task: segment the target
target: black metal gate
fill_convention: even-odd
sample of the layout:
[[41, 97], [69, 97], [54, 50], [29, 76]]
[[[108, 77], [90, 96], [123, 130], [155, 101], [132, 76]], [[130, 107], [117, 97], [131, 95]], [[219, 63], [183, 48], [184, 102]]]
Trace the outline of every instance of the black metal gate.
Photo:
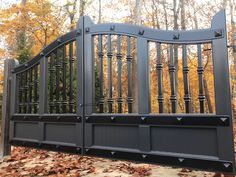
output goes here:
[[[168, 31], [156, 30], [139, 26], [123, 24], [95, 24], [87, 17], [81, 17], [75, 30], [62, 36], [42, 50], [40, 54], [30, 61], [17, 67], [15, 61], [11, 65], [11, 71], [8, 78], [11, 91], [9, 100], [10, 110], [10, 144], [16, 145], [82, 154], [147, 162], [227, 172], [234, 172], [235, 168], [230, 96], [229, 76], [225, 20], [225, 12], [221, 11], [212, 18], [211, 29], [191, 31]], [[202, 47], [205, 43], [211, 45], [214, 72], [215, 114], [207, 114], [204, 109], [205, 99], [203, 84], [203, 69]], [[190, 44], [197, 47], [198, 66], [196, 71], [198, 76], [198, 84], [199, 114], [192, 113], [191, 109], [190, 78], [189, 80], [188, 53], [187, 48]], [[149, 46], [150, 42], [156, 45], [157, 59], [156, 67], [158, 88], [156, 95], [158, 106], [158, 113], [151, 112]], [[182, 61], [183, 83], [185, 113], [177, 113], [178, 92], [175, 87], [177, 71], [174, 59], [176, 46], [182, 49]], [[165, 113], [164, 98], [165, 85], [163, 87], [163, 60], [168, 60], [169, 65], [170, 93], [170, 113]], [[167, 48], [166, 59], [163, 55], [162, 48]]]

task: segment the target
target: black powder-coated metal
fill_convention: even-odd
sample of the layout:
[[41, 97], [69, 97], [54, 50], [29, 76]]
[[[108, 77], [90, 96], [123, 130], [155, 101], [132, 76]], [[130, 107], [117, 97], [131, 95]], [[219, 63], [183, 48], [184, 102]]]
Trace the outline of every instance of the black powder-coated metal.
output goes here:
[[189, 72], [187, 53], [187, 49], [186, 45], [183, 45], [182, 47], [183, 55], [182, 53], [183, 57], [183, 69], [184, 85], [184, 93], [185, 109], [186, 113], [190, 113], [190, 99], [191, 101], [189, 90]]
[[53, 77], [55, 72], [55, 68], [53, 67], [54, 63], [54, 55], [52, 52], [50, 55], [49, 73], [49, 83], [50, 91], [49, 93], [50, 97], [49, 108], [49, 112], [52, 113], [53, 113], [54, 107], [54, 102], [53, 97], [54, 93], [53, 95], [54, 89], [54, 77]]
[[34, 113], [37, 113], [38, 111], [38, 82], [39, 84], [38, 75], [38, 65], [37, 65], [35, 66], [34, 67]]
[[111, 39], [111, 35], [108, 35], [108, 40], [107, 38], [108, 42], [107, 44], [108, 46], [107, 56], [108, 58], [108, 72], [109, 88], [108, 104], [108, 112], [111, 113], [113, 112], [113, 105], [112, 90], [112, 56], [113, 56], [112, 52]]
[[98, 54], [99, 58], [99, 80], [100, 90], [100, 94], [99, 98], [100, 96], [99, 103], [99, 109], [100, 113], [103, 113], [104, 107], [104, 100], [103, 85], [103, 55], [104, 57], [103, 48], [103, 39], [102, 35], [99, 35], [99, 39], [98, 37], [99, 41], [98, 40], [99, 44], [99, 50], [98, 48], [99, 52]]
[[[221, 11], [214, 16], [211, 29], [191, 31], [168, 31], [152, 29], [133, 25], [111, 23], [105, 24], [95, 24], [87, 17], [81, 17], [75, 30], [60, 37], [44, 49], [32, 60], [22, 65], [12, 68], [11, 94], [16, 96], [10, 99], [10, 130], [10, 143], [14, 145], [89, 155], [146, 162], [224, 172], [235, 173], [235, 166], [229, 78], [229, 70], [228, 66], [225, 19], [225, 11]], [[203, 83], [203, 73], [202, 46], [205, 42], [212, 44], [216, 114], [205, 114], [204, 103], [205, 99]], [[187, 48], [189, 44], [197, 46], [198, 58], [197, 70], [195, 71], [198, 75], [198, 84], [199, 114], [191, 114], [191, 104], [190, 89], [191, 79], [189, 75]], [[183, 84], [183, 89], [186, 114], [177, 114], [177, 95], [175, 75], [177, 74], [174, 58], [174, 48], [177, 45], [182, 48]], [[155, 100], [159, 108], [159, 113], [152, 113], [150, 101], [150, 57], [149, 42], [154, 42], [156, 46], [157, 57], [156, 70], [158, 87]], [[166, 79], [170, 81], [170, 97], [168, 101], [171, 105], [171, 115], [164, 106], [164, 94], [169, 90], [163, 85], [164, 69], [164, 62], [169, 63], [169, 73]], [[167, 46], [168, 51], [166, 56], [162, 51]], [[117, 58], [112, 62], [113, 55]], [[97, 44], [93, 41], [98, 38]], [[97, 57], [99, 62], [94, 62]], [[95, 89], [95, 84], [99, 89]]]
[[127, 66], [128, 80], [128, 88], [127, 99], [128, 109], [128, 113], [132, 113], [132, 105], [133, 101], [132, 94], [132, 58], [133, 60], [131, 53], [131, 37], [129, 36], [127, 36], [127, 54], [126, 58], [127, 62]]
[[200, 109], [200, 113], [204, 113], [204, 103], [205, 97], [203, 87], [203, 76], [204, 70], [202, 64], [202, 53], [201, 44], [199, 44], [197, 45], [198, 55], [198, 66], [197, 70], [198, 74], [198, 79], [199, 83], [198, 81], [199, 87], [199, 96], [198, 100], [199, 98]]
[[176, 108], [177, 110], [176, 104], [176, 100], [177, 100], [176, 96], [175, 77], [176, 73], [177, 75], [176, 70], [174, 58], [173, 44], [170, 44], [169, 47], [170, 60], [169, 67], [170, 78], [171, 92], [170, 100], [171, 102], [172, 113], [176, 113]]
[[67, 95], [66, 88], [66, 68], [67, 64], [66, 57], [66, 45], [64, 45], [63, 48], [63, 54], [62, 69], [62, 75], [63, 87], [62, 94], [63, 92], [62, 107], [62, 112], [65, 113], [66, 113], [67, 109], [66, 110], [67, 106], [67, 97], [66, 93]]
[[161, 43], [156, 43], [157, 51], [157, 64], [156, 68], [157, 72], [158, 86], [158, 98], [157, 98], [159, 106], [159, 113], [163, 113], [164, 109], [164, 103], [163, 90], [163, 86], [162, 81], [163, 83], [163, 77], [162, 79], [163, 75], [162, 72], [163, 68], [162, 59], [162, 50]]
[[73, 52], [73, 43], [70, 43], [69, 46], [69, 112], [72, 113], [73, 111], [74, 104], [73, 97], [73, 76], [74, 78], [73, 71], [74, 67], [73, 66], [74, 61]]
[[118, 96], [117, 100], [118, 106], [118, 113], [122, 113], [122, 101], [123, 103], [122, 96], [122, 84], [121, 77], [122, 67], [122, 63], [121, 59], [122, 61], [121, 46], [121, 37], [119, 34], [117, 37], [117, 56], [116, 54], [117, 59], [118, 71], [117, 70], [118, 74], [117, 73], [118, 81]]

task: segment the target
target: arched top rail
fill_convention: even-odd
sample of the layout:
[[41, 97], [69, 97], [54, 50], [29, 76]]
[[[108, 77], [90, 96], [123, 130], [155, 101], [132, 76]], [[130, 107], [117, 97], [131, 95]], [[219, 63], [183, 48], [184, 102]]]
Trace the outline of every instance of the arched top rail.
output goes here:
[[46, 47], [37, 55], [31, 60], [30, 60], [27, 62], [18, 66], [19, 67], [14, 68], [14, 71], [12, 72], [17, 73], [22, 72], [32, 67], [36, 64], [44, 57], [49, 55], [52, 51], [71, 41], [75, 40], [77, 34], [78, 34], [76, 30], [74, 30], [66, 34], [61, 36], [55, 40], [50, 44]]
[[97, 34], [117, 34], [129, 36], [146, 38], [151, 41], [155, 41], [163, 43], [191, 44], [212, 42], [210, 41], [224, 37], [224, 29], [213, 29], [191, 30], [186, 31], [176, 30], [161, 30], [153, 29], [141, 26], [125, 24], [113, 23], [109, 23], [105, 24], [102, 24], [94, 25], [89, 28], [86, 29], [86, 32], [90, 34], [96, 35]]

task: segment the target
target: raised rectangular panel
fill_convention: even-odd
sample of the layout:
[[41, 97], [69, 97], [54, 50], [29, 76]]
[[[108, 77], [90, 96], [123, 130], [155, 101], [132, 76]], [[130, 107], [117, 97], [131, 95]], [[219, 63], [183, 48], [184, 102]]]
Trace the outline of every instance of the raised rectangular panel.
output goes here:
[[52, 141], [64, 143], [76, 143], [76, 129], [75, 124], [60, 124], [52, 123], [49, 123], [45, 124], [45, 141]]
[[14, 129], [14, 138], [30, 139], [34, 139], [37, 140], [38, 138], [38, 123], [22, 122], [15, 122]]
[[152, 151], [160, 151], [177, 153], [194, 154], [200, 155], [217, 156], [218, 149], [217, 148], [217, 133], [215, 128], [196, 128], [198, 127], [193, 128], [173, 127], [152, 127], [151, 130], [151, 147]]
[[139, 143], [138, 136], [138, 127], [134, 126], [123, 126], [103, 125], [94, 125], [93, 128], [93, 145], [100, 146], [118, 147], [129, 148], [134, 148], [134, 149], [138, 148], [138, 141]]

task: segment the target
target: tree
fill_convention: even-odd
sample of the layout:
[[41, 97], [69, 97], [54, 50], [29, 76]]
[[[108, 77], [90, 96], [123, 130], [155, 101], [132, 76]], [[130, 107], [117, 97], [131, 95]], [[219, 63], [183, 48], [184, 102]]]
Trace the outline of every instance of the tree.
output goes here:
[[15, 4], [6, 9], [0, 10], [0, 17], [2, 25], [0, 27], [0, 31], [2, 36], [4, 36], [6, 42], [8, 47], [8, 52], [11, 57], [19, 59], [23, 62], [39, 52], [42, 48], [46, 46], [53, 40], [61, 33], [61, 28], [63, 21], [64, 21], [62, 17], [57, 15], [53, 10], [51, 3], [46, 0], [28, 0], [30, 1], [23, 0], [21, 4]]

